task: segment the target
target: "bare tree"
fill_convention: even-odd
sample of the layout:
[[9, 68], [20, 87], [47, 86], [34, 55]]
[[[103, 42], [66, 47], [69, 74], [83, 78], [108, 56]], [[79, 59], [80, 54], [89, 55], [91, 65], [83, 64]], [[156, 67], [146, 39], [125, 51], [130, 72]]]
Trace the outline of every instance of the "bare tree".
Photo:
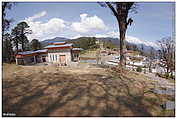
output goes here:
[[124, 54], [125, 54], [124, 50], [126, 49], [125, 42], [125, 38], [126, 34], [127, 26], [132, 24], [133, 21], [132, 18], [129, 18], [128, 20], [128, 13], [131, 12], [136, 12], [136, 4], [133, 2], [107, 2], [103, 3], [99, 3], [102, 7], [106, 7], [110, 8], [116, 18], [116, 19], [118, 23], [119, 28], [120, 42], [120, 66], [123, 67], [126, 63], [126, 59]]
[[170, 74], [170, 71], [172, 76], [172, 73], [175, 69], [175, 40], [170, 37], [166, 37], [162, 39], [163, 40], [158, 41], [158, 43], [160, 47], [159, 54], [161, 58], [161, 62], [163, 63], [165, 68], [166, 68], [166, 73], [169, 74]]
[[148, 64], [147, 65], [149, 69], [149, 72], [152, 73], [153, 60], [155, 57], [155, 51], [153, 47], [151, 47], [149, 53], [147, 53], [148, 59]]

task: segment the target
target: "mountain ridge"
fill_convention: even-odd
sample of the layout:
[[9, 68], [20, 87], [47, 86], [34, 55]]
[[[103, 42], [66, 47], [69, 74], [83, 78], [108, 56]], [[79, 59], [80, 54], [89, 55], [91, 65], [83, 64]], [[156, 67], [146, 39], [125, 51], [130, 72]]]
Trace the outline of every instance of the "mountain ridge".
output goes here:
[[[149, 50], [153, 47], [154, 49], [158, 50], [158, 47], [154, 42], [146, 41], [141, 40], [134, 37], [127, 37], [125, 43], [127, 44], [131, 44], [135, 45], [139, 48], [143, 47], [142, 46], [142, 44], [145, 50]], [[42, 46], [45, 46], [51, 43], [61, 41], [66, 41], [66, 42], [71, 40], [75, 40], [73, 39], [62, 37], [56, 37], [52, 39], [48, 39], [41, 41]], [[95, 39], [98, 39], [96, 40], [107, 41], [111, 41], [114, 45], [119, 46], [119, 38], [105, 37], [100, 37]], [[78, 38], [74, 38], [77, 39], [78, 39]], [[82, 37], [78, 37], [80, 38]]]

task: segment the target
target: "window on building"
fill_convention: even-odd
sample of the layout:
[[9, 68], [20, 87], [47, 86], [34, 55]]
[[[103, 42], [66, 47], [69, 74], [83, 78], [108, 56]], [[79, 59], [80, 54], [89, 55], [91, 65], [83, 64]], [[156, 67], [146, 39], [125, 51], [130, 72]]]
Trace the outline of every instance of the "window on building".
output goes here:
[[56, 59], [57, 62], [57, 55], [55, 55]]
[[52, 55], [50, 55], [50, 59], [52, 62]]

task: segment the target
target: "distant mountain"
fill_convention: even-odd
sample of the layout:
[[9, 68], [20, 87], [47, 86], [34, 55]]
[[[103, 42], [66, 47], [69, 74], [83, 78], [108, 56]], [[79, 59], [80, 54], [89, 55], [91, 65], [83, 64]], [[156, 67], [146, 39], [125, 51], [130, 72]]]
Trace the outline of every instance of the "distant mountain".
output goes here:
[[159, 49], [159, 46], [154, 42], [148, 41], [144, 41], [134, 37], [127, 37], [126, 40], [127, 42], [138, 45], [143, 45], [147, 47], [152, 47], [156, 49]]
[[[127, 45], [136, 45], [139, 49], [143, 46], [145, 51], [147, 51], [151, 50], [152, 46], [155, 50], [158, 50], [158, 47], [155, 43], [151, 42], [144, 41], [137, 39], [135, 39], [131, 38], [133, 39], [127, 38], [125, 42]], [[119, 47], [120, 43], [119, 45], [119, 39], [117, 38], [97, 38], [97, 40], [103, 41], [107, 42], [105, 41], [110, 41], [111, 42], [115, 45]]]
[[[157, 50], [158, 48], [158, 47], [154, 42], [146, 41], [141, 40], [133, 37], [128, 37], [127, 39], [126, 37], [126, 42], [124, 43], [131, 45], [132, 45], [132, 44], [137, 46], [139, 49], [143, 46], [145, 51], [149, 51], [152, 47]], [[64, 41], [69, 41], [74, 40], [76, 39], [72, 39], [61, 37], [56, 37], [52, 39], [46, 39], [48, 40], [41, 41], [41, 43], [43, 47], [46, 46], [51, 43], [55, 42]], [[119, 45], [119, 39], [117, 38], [106, 37], [102, 38], [95, 38], [98, 40], [107, 42], [107, 41], [111, 42], [118, 47]]]
[[52, 39], [48, 39], [40, 42], [43, 47], [44, 47], [52, 43], [62, 41], [66, 41], [70, 40], [70, 39], [62, 37], [56, 37]]

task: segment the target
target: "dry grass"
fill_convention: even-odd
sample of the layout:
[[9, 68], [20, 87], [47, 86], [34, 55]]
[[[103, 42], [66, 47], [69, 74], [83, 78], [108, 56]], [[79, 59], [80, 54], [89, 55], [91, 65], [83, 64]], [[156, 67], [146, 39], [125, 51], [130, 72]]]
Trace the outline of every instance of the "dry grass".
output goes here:
[[98, 49], [89, 49], [91, 50], [87, 50], [85, 53], [81, 54], [81, 57], [96, 57], [96, 52], [98, 52]]
[[[150, 91], [151, 86], [149, 82], [145, 78], [147, 77], [131, 72], [127, 72], [126, 75], [121, 75], [109, 69], [107, 69], [91, 66], [79, 68], [60, 68], [52, 66], [17, 66], [13, 64], [4, 64], [3, 67], [3, 85], [3, 112], [12, 112], [19, 116], [162, 116], [162, 109], [159, 105], [167, 98], [163, 96], [156, 95]], [[170, 113], [170, 116], [174, 116], [174, 113]]]

